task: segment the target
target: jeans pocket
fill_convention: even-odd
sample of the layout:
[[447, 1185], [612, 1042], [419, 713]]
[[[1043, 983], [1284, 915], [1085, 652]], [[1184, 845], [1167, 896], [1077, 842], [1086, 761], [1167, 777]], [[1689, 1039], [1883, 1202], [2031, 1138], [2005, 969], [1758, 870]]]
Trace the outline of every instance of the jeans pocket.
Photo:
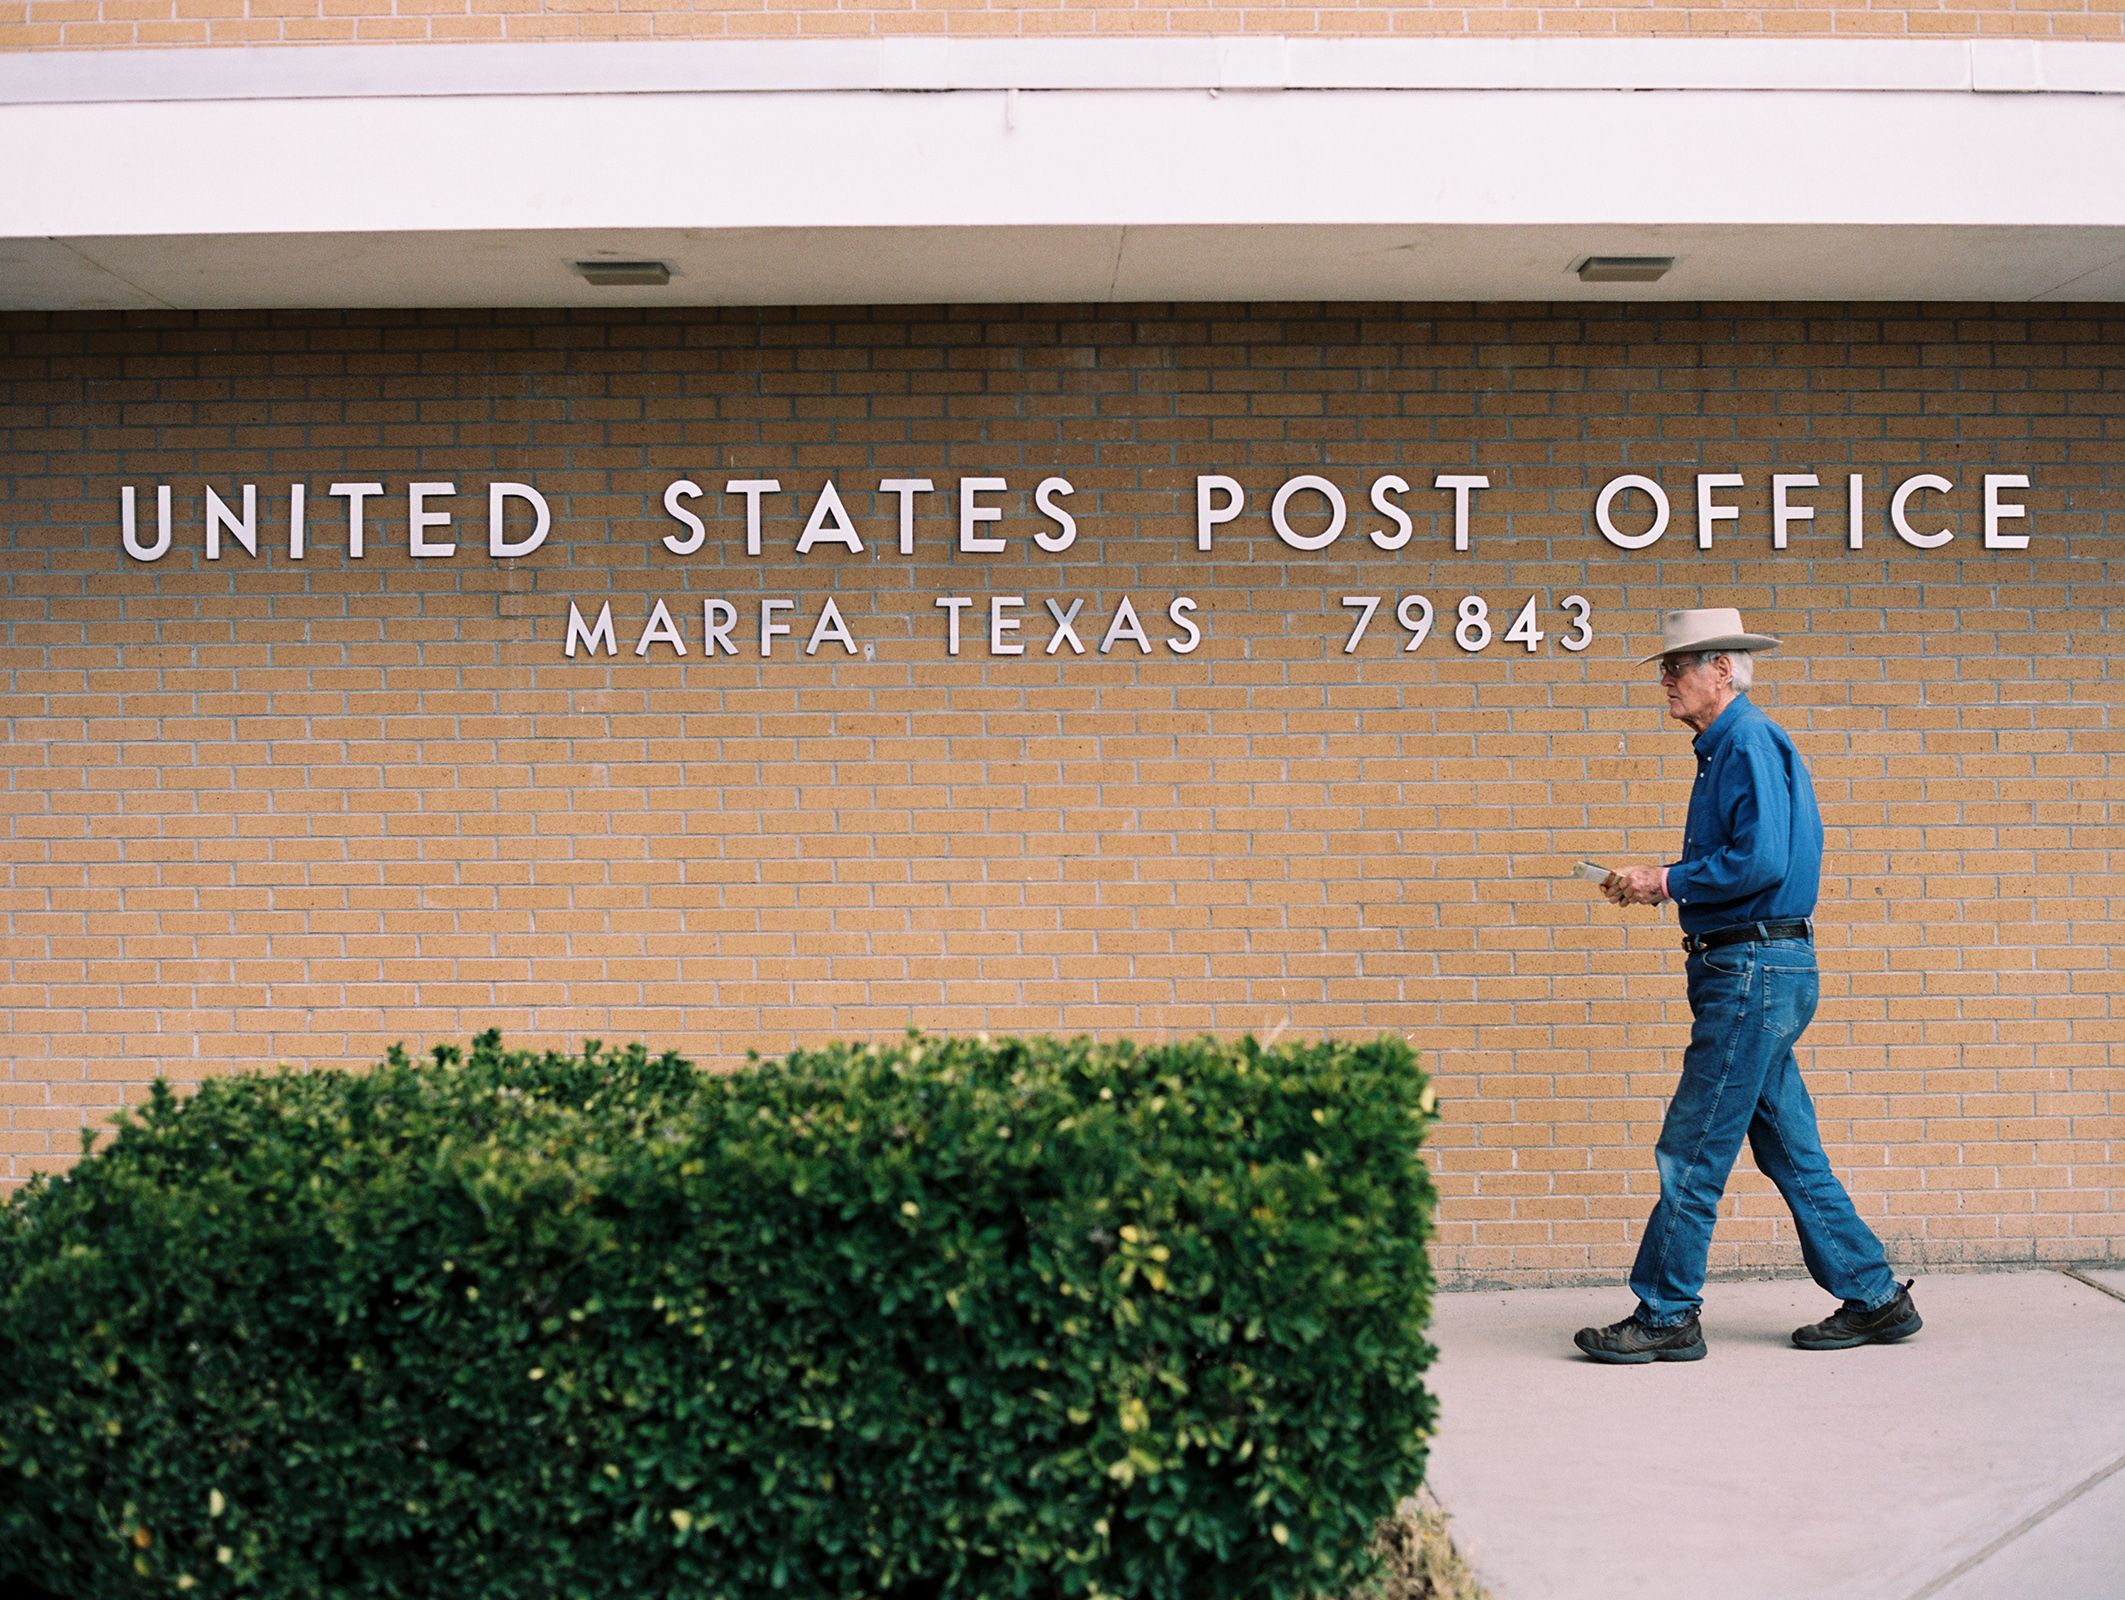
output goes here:
[[1730, 977], [1747, 977], [1752, 959], [1751, 946], [1744, 942], [1714, 948], [1698, 953], [1698, 959], [1711, 971]]
[[1819, 999], [1819, 974], [1813, 967], [1801, 968], [1766, 965], [1763, 975], [1762, 1028], [1767, 1033], [1795, 1040], [1812, 1020]]

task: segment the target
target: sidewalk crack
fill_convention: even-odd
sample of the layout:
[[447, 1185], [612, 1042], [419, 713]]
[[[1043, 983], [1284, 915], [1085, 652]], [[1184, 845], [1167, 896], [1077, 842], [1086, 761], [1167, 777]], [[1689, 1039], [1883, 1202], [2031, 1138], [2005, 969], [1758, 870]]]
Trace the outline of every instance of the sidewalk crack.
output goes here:
[[2067, 1492], [2027, 1517], [1983, 1548], [1913, 1593], [1908, 1600], [1928, 1600], [1958, 1579], [1979, 1567], [1997, 1553], [2125, 1468], [2125, 1455], [2121, 1455]]
[[2112, 1298], [2125, 1302], [2125, 1294], [2097, 1280], [2078, 1268], [2068, 1266], [2060, 1269], [2063, 1274]]

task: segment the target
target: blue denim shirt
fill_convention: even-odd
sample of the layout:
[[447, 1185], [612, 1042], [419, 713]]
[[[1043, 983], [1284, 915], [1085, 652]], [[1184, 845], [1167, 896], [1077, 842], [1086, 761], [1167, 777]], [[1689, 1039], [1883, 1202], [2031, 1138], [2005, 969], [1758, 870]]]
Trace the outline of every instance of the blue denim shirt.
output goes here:
[[1681, 931], [1694, 935], [1739, 922], [1811, 916], [1818, 896], [1824, 836], [1810, 776], [1790, 737], [1741, 694], [1693, 742], [1698, 768], [1688, 808], [1681, 861], [1668, 867], [1668, 890], [1676, 901]]

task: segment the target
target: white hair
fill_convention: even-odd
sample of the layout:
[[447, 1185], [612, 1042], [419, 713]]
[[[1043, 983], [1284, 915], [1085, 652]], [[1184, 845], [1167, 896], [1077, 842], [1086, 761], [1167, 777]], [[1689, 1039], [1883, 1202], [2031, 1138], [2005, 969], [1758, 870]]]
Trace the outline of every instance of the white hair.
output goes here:
[[1723, 656], [1729, 660], [1733, 687], [1738, 691], [1745, 692], [1752, 686], [1755, 672], [1753, 654], [1744, 650], [1705, 650], [1697, 652], [1696, 659], [1700, 665], [1709, 666]]

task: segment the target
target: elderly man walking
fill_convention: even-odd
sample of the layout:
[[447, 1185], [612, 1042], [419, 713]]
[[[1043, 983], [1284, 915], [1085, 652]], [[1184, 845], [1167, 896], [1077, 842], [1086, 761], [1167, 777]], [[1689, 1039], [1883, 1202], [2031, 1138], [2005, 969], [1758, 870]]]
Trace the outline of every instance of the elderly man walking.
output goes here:
[[1749, 701], [1755, 651], [1776, 648], [1778, 639], [1745, 631], [1737, 609], [1715, 608], [1667, 613], [1657, 660], [1670, 715], [1695, 731], [1696, 773], [1678, 862], [1618, 869], [1602, 887], [1616, 906], [1676, 904], [1682, 932], [1693, 1029], [1655, 1153], [1661, 1187], [1630, 1277], [1638, 1308], [1621, 1323], [1579, 1331], [1574, 1343], [1594, 1361], [1617, 1364], [1698, 1360], [1707, 1353], [1698, 1315], [1716, 1209], [1744, 1139], [1792, 1211], [1806, 1266], [1816, 1282], [1844, 1303], [1833, 1315], [1792, 1334], [1803, 1350], [1832, 1350], [1905, 1339], [1923, 1326], [1906, 1284], [1898, 1285], [1874, 1234], [1829, 1166], [1792, 1049], [1817, 1007], [1818, 977], [1812, 939], [1824, 836], [1809, 774], [1787, 734]]

